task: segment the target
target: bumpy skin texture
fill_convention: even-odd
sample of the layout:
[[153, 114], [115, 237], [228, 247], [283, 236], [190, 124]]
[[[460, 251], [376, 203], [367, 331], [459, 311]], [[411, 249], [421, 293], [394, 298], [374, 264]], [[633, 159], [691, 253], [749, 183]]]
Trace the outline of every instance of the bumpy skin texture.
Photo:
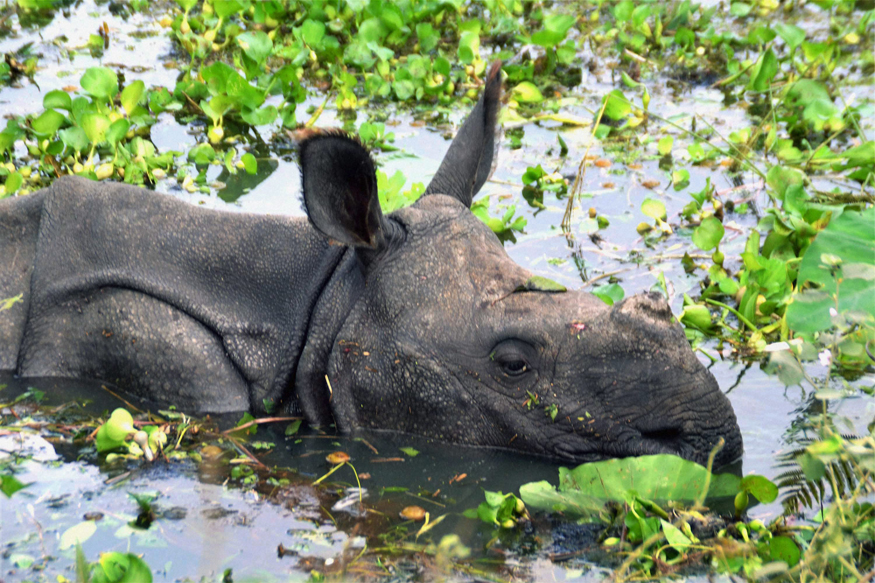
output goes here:
[[[590, 294], [519, 291], [532, 274], [513, 263], [491, 231], [454, 198], [433, 195], [391, 215], [403, 228], [405, 243], [384, 254], [366, 270], [366, 291], [344, 322], [329, 361], [328, 374], [333, 386], [332, 413], [340, 428], [388, 428], [457, 442], [490, 445], [575, 461], [670, 452], [702, 463], [720, 436], [728, 442], [717, 463], [729, 462], [741, 455], [741, 438], [732, 409], [711, 375], [695, 357], [664, 299], [657, 294], [635, 295], [611, 308]], [[558, 409], [555, 421], [546, 414], [552, 404]], [[531, 394], [539, 397], [538, 405], [527, 406]], [[522, 372], [513, 369], [518, 361], [526, 363]]]
[[[152, 399], [172, 402], [189, 409], [219, 412], [262, 408], [263, 398], [278, 402], [287, 395], [290, 378], [304, 343], [312, 308], [345, 251], [316, 234], [303, 220], [210, 212], [171, 198], [124, 185], [104, 184], [66, 176], [44, 191], [0, 204], [0, 224], [14, 224], [28, 218], [39, 233], [35, 238], [28, 229], [19, 250], [33, 268], [26, 287], [26, 272], [18, 260], [12, 263], [12, 287], [0, 289], [0, 298], [23, 293], [25, 301], [0, 314], [9, 320], [0, 350], [3, 367], [27, 376], [62, 376], [105, 380]], [[3, 282], [11, 278], [4, 268]]]
[[0, 299], [21, 294], [23, 300], [0, 314], [0, 367], [27, 376], [62, 376], [105, 380], [142, 396], [198, 411], [264, 410], [266, 401], [302, 411], [313, 425], [335, 424], [343, 431], [368, 428], [410, 432], [458, 443], [506, 448], [573, 461], [655, 453], [674, 453], [702, 463], [720, 437], [727, 441], [716, 463], [731, 462], [742, 453], [741, 437], [731, 406], [708, 371], [697, 360], [661, 295], [643, 293], [610, 308], [589, 293], [526, 291], [531, 273], [512, 262], [493, 233], [469, 212], [471, 201], [492, 167], [501, 84], [496, 65], [490, 70], [484, 91], [423, 198], [414, 205], [385, 217], [379, 207], [373, 161], [359, 143], [340, 134], [308, 132], [301, 145], [303, 197], [311, 221], [210, 211], [131, 187], [64, 177], [44, 191], [19, 199], [0, 201], [0, 251], [7, 260], [0, 268]]

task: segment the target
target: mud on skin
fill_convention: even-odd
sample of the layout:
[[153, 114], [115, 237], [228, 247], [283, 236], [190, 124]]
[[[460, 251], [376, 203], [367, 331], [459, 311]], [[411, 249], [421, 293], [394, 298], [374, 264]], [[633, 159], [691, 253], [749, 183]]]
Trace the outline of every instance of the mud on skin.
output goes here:
[[65, 177], [39, 193], [0, 202], [0, 254], [15, 258], [0, 271], [0, 298], [22, 294], [23, 301], [0, 313], [0, 367], [25, 376], [59, 376], [105, 380], [144, 397], [200, 412], [263, 411], [265, 402], [301, 408], [312, 425], [335, 425], [342, 431], [368, 428], [404, 431], [457, 443], [505, 448], [575, 462], [621, 456], [670, 452], [701, 463], [721, 437], [726, 443], [715, 463], [736, 460], [743, 452], [740, 432], [730, 405], [711, 375], [697, 360], [662, 296], [642, 293], [610, 307], [590, 294], [544, 286], [509, 258], [495, 235], [468, 210], [493, 167], [501, 89], [498, 64], [491, 69], [481, 98], [458, 133], [426, 193], [415, 205], [384, 216], [379, 206], [374, 162], [360, 143], [336, 132], [306, 134], [300, 144], [303, 195], [309, 220], [214, 212], [128, 186]]

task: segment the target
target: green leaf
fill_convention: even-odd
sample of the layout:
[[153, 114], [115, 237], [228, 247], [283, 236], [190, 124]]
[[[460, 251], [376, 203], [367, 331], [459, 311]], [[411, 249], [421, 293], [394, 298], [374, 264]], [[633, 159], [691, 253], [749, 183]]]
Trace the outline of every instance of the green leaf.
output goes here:
[[592, 293], [604, 301], [609, 306], [619, 302], [624, 298], [624, 291], [621, 286], [615, 283], [600, 286], [592, 290]]
[[691, 304], [684, 307], [680, 319], [681, 323], [688, 327], [695, 328], [709, 334], [713, 327], [713, 324], [710, 312], [706, 306], [697, 304]]
[[805, 180], [805, 175], [797, 169], [777, 165], [770, 168], [767, 174], [766, 181], [773, 191], [775, 196], [778, 200], [783, 201], [788, 190], [797, 186], [802, 186]]
[[59, 131], [59, 136], [64, 144], [68, 147], [80, 152], [88, 148], [89, 144], [88, 138], [82, 128], [76, 126]]
[[624, 0], [613, 8], [613, 13], [617, 22], [621, 23], [630, 20], [635, 8], [635, 4], [629, 0]]
[[763, 92], [767, 91], [771, 87], [771, 82], [778, 70], [778, 63], [777, 58], [771, 49], [767, 49], [761, 56], [754, 67], [752, 69], [747, 89], [752, 91]]
[[537, 182], [540, 178], [547, 175], [547, 173], [540, 164], [535, 167], [527, 167], [527, 168], [522, 177], [522, 182], [527, 185]]
[[399, 449], [410, 457], [416, 457], [420, 452], [417, 450], [411, 447], [401, 447]]
[[216, 159], [216, 153], [213, 147], [207, 143], [202, 143], [189, 150], [188, 155], [189, 161], [193, 162], [197, 165], [206, 165]]
[[682, 553], [686, 551], [693, 542], [676, 527], [664, 520], [660, 520], [663, 532], [669, 544], [676, 550]]
[[823, 479], [826, 471], [825, 464], [817, 457], [806, 451], [800, 456], [796, 458], [805, 475], [806, 479], [811, 482], [818, 482]]
[[755, 496], [760, 503], [772, 503], [778, 496], [778, 489], [776, 485], [768, 479], [762, 476], [752, 474], [744, 477], [741, 482], [741, 489]]
[[532, 42], [545, 48], [549, 49], [554, 47], [561, 43], [565, 38], [569, 29], [575, 24], [577, 20], [576, 16], [557, 13], [546, 16], [544, 20], [544, 27], [532, 35]]
[[421, 53], [426, 53], [436, 47], [440, 40], [440, 34], [429, 22], [421, 22], [416, 25], [416, 33], [419, 40]]
[[53, 90], [46, 94], [43, 100], [43, 105], [44, 109], [62, 109], [70, 111], [72, 107], [72, 99], [67, 92], [60, 90]]
[[790, 569], [798, 564], [801, 558], [801, 552], [798, 546], [790, 537], [784, 536], [773, 536], [767, 543], [768, 556], [771, 561], [783, 561]]
[[24, 484], [17, 479], [13, 474], [0, 474], [0, 491], [9, 499], [14, 493], [28, 486], [28, 484]]
[[241, 113], [241, 118], [247, 123], [254, 126], [266, 125], [274, 122], [278, 115], [278, 111], [274, 105], [268, 105], [259, 109], [244, 109]]
[[35, 560], [33, 556], [21, 553], [17, 553], [9, 555], [8, 560], [12, 565], [19, 569], [29, 569], [33, 564]]
[[109, 419], [99, 428], [95, 438], [95, 444], [98, 452], [104, 452], [114, 450], [126, 446], [126, 437], [135, 430], [133, 425], [133, 421], [130, 415], [126, 410], [120, 408], [115, 410]]
[[41, 136], [50, 136], [57, 132], [66, 119], [64, 115], [49, 108], [36, 118], [31, 121], [31, 126], [35, 133]]
[[[708, 472], [706, 468], [694, 463], [675, 456], [665, 454], [618, 459], [584, 464], [572, 470], [560, 467], [560, 483], [558, 489], [554, 488], [547, 482], [528, 483], [520, 487], [521, 499], [532, 508], [549, 511], [562, 511], [569, 515], [590, 516], [599, 514], [607, 501], [624, 502], [635, 496], [654, 501], [672, 501], [690, 503], [697, 499], [704, 488]], [[712, 475], [707, 499], [732, 497], [738, 492], [741, 479], [733, 474]]]
[[568, 288], [556, 282], [544, 277], [535, 275], [529, 278], [524, 285], [518, 287], [516, 291], [529, 291], [536, 292], [559, 293], [566, 292]]
[[632, 111], [632, 107], [630, 103], [623, 93], [618, 88], [607, 94], [603, 99], [603, 103], [606, 103], [604, 111], [604, 115], [610, 119], [616, 121], [624, 120]]
[[796, 357], [788, 350], [784, 350], [771, 353], [768, 365], [766, 371], [772, 373], [776, 373], [782, 383], [786, 386], [794, 386], [799, 384], [804, 377], [804, 372], [801, 365]]
[[311, 19], [306, 19], [301, 27], [301, 37], [308, 46], [313, 47], [318, 47], [326, 32], [326, 27], [324, 23], [320, 21]]
[[730, 7], [730, 11], [729, 11], [732, 16], [741, 18], [747, 16], [751, 12], [753, 7], [749, 4], [742, 2], [733, 2]]
[[785, 42], [789, 48], [794, 49], [800, 46], [805, 39], [806, 34], [804, 30], [794, 25], [781, 22], [778, 22], [772, 26], [777, 33]]
[[636, 87], [643, 86], [643, 84], [639, 82], [635, 81], [623, 70], [621, 73], [621, 79], [624, 84], [625, 85], [630, 88], [634, 88]]
[[83, 582], [88, 583], [90, 580], [90, 572], [91, 570], [81, 546], [82, 545], [76, 544], [75, 549], [75, 571], [77, 583], [81, 583]]
[[299, 430], [302, 423], [302, 419], [296, 419], [287, 425], [284, 434], [286, 436], [291, 436], [296, 434]]
[[512, 95], [515, 100], [522, 103], [540, 103], [544, 98], [540, 90], [531, 81], [523, 81], [514, 87], [511, 92]]
[[[818, 234], [801, 261], [797, 277], [797, 290], [808, 284], [818, 285], [819, 289], [793, 293], [793, 303], [787, 308], [786, 317], [791, 329], [801, 332], [814, 332], [830, 328], [829, 309], [835, 307], [836, 276], [842, 275], [843, 280], [838, 289], [838, 313], [854, 311], [863, 313], [875, 319], [875, 290], [867, 276], [875, 262], [875, 231], [872, 226], [875, 222], [875, 208], [870, 208], [861, 212], [847, 211], [832, 220], [826, 228]], [[828, 254], [836, 256], [841, 260], [842, 266], [836, 268], [835, 277], [827, 265], [822, 264], [822, 257]], [[850, 266], [850, 273], [845, 273], [846, 266]]]
[[258, 165], [257, 160], [253, 154], [246, 152], [241, 157], [241, 162], [243, 163], [245, 171], [249, 174], [256, 174]]
[[684, 189], [689, 185], [690, 175], [688, 169], [681, 169], [672, 172], [672, 180], [674, 189], [678, 191]]
[[145, 83], [141, 80], [136, 80], [125, 87], [121, 94], [120, 99], [121, 105], [122, 105], [129, 117], [131, 115], [139, 103], [145, 91]]
[[130, 123], [127, 119], [121, 118], [112, 123], [112, 124], [107, 131], [105, 136], [105, 140], [114, 146], [124, 138], [130, 127]]
[[90, 67], [83, 75], [80, 82], [83, 89], [91, 96], [98, 99], [108, 100], [115, 96], [118, 92], [118, 78], [116, 72], [111, 69], [104, 67]]
[[605, 500], [586, 495], [578, 491], [559, 491], [547, 481], [542, 481], [523, 484], [520, 488], [520, 496], [526, 505], [533, 509], [551, 512], [559, 512], [573, 516], [598, 517], [605, 507]]
[[224, 19], [243, 10], [249, 4], [248, 2], [244, 3], [239, 0], [214, 0], [212, 3], [216, 16]]
[[[250, 414], [251, 413], [245, 412], [235, 426], [239, 427], [255, 420], [255, 417]], [[258, 425], [254, 424], [246, 429], [247, 433], [253, 435], [257, 432], [257, 426]]]
[[[261, 65], [270, 53], [273, 47], [273, 43], [266, 33], [262, 31], [255, 31], [253, 32], [246, 32], [241, 34], [236, 37], [236, 41], [246, 55], [257, 64]], [[324, 24], [323, 26], [323, 35], [324, 33]]]
[[97, 113], [87, 113], [82, 116], [80, 124], [86, 135], [90, 143], [94, 145], [98, 145], [104, 141], [106, 133], [110, 126], [110, 119], [105, 115]]
[[22, 186], [24, 179], [20, 172], [16, 172], [12, 172], [6, 177], [5, 186], [5, 194], [8, 195], [14, 194]]
[[802, 292], [793, 294], [793, 300], [786, 312], [786, 320], [789, 328], [800, 333], [813, 333], [825, 330], [833, 326], [829, 310], [835, 307], [835, 300], [825, 291], [808, 289]]
[[699, 226], [695, 228], [692, 237], [693, 242], [703, 251], [708, 251], [717, 247], [724, 235], [725, 231], [723, 224], [720, 220], [712, 216], [703, 220]]
[[461, 62], [465, 64], [472, 64], [479, 56], [480, 39], [479, 32], [467, 31], [461, 35], [459, 43], [458, 57]]
[[82, 543], [88, 540], [96, 531], [97, 527], [94, 521], [83, 521], [69, 528], [61, 535], [59, 545], [59, 550], [65, 550]]
[[114, 552], [100, 554], [100, 560], [93, 570], [91, 583], [152, 583], [153, 579], [151, 571], [147, 564], [139, 557], [130, 553], [125, 554]]
[[673, 136], [665, 136], [660, 139], [657, 146], [659, 154], [662, 156], [666, 156], [671, 154], [673, 146], [674, 140]]
[[641, 203], [641, 210], [644, 215], [656, 219], [664, 220], [667, 215], [665, 206], [663, 202], [655, 199], [647, 198]]

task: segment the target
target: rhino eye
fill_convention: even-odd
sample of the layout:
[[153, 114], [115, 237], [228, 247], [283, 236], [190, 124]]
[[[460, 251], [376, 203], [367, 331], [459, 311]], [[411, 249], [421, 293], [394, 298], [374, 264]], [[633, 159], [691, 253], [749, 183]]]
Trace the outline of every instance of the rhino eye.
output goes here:
[[502, 368], [505, 373], [511, 376], [518, 376], [523, 374], [528, 371], [528, 366], [525, 361], [520, 359], [521, 360], [512, 360], [505, 362], [501, 363]]
[[510, 377], [520, 377], [532, 372], [532, 368], [530, 364], [530, 360], [532, 349], [527, 343], [514, 339], [503, 341], [498, 345], [490, 356], [497, 366], [501, 373]]

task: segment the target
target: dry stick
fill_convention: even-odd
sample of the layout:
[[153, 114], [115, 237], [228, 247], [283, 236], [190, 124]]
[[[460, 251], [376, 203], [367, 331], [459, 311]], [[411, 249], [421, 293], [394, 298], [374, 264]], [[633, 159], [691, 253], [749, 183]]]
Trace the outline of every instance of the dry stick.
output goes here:
[[144, 413], [144, 411], [135, 406], [111, 390], [105, 385], [101, 385], [101, 389], [105, 390], [107, 392], [127, 405], [131, 409], [135, 411], [140, 413]]
[[586, 167], [586, 162], [591, 148], [596, 139], [595, 134], [604, 113], [607, 104], [610, 99], [616, 97], [609, 94], [604, 101], [598, 115], [592, 131], [590, 141], [580, 163], [571, 191], [561, 224], [562, 230], [568, 232], [570, 228], [575, 199], [578, 198], [583, 185], [583, 179], [585, 175]]
[[305, 128], [310, 128], [314, 127], [318, 119], [323, 112], [331, 96], [330, 92], [326, 97], [322, 104], [316, 109], [310, 118], [304, 125]]
[[201, 113], [201, 114], [205, 114], [205, 113], [198, 103], [193, 100], [188, 94], [183, 91], [182, 93], [189, 103]]
[[247, 448], [243, 446], [240, 440], [228, 434], [229, 439], [232, 441], [233, 445], [246, 455], [250, 460], [258, 466], [265, 469], [269, 467], [255, 457]]
[[254, 425], [286, 421], [303, 420], [303, 417], [270, 417], [266, 418], [262, 418], [253, 420], [238, 426], [233, 427], [222, 432], [223, 435], [228, 435], [234, 432], [246, 429]]
[[357, 438], [357, 440], [366, 445], [375, 455], [379, 455], [379, 451], [370, 443], [365, 439], [363, 438]]
[[431, 499], [422, 497], [418, 495], [408, 492], [404, 492], [404, 494], [409, 496], [435, 505], [442, 508], [446, 508], [446, 505], [440, 503]]
[[641, 544], [636, 550], [632, 552], [616, 571], [614, 571], [611, 580], [614, 581], [623, 581], [626, 573], [629, 569], [634, 561], [644, 554], [646, 549], [655, 543], [660, 541], [665, 538], [665, 533], [661, 531], [652, 535]]
[[632, 268], [627, 268], [609, 272], [607, 272], [595, 277], [589, 279], [584, 282], [580, 287], [580, 289], [584, 288], [598, 281], [630, 270]]
[[[767, 176], [752, 163], [747, 155], [743, 152], [733, 143], [717, 131], [718, 130], [700, 114], [696, 116], [711, 129], [715, 134], [735, 151], [737, 155], [737, 158], [731, 155], [728, 157], [739, 159], [747, 164], [750, 168], [752, 170], [761, 177], [764, 182]], [[708, 145], [717, 148], [708, 141]]]
[[[758, 168], [745, 156], [740, 157], [733, 155], [725, 149], [715, 145], [697, 133], [686, 128], [664, 117], [652, 112], [648, 111], [647, 116], [672, 126], [684, 133], [689, 135], [706, 144], [726, 157], [734, 159], [745, 164], [765, 182], [766, 175]], [[639, 107], [627, 99], [621, 99], [628, 104], [639, 109]], [[725, 141], [727, 140], [721, 136], [720, 137]], [[620, 99], [618, 96], [613, 97]]]

